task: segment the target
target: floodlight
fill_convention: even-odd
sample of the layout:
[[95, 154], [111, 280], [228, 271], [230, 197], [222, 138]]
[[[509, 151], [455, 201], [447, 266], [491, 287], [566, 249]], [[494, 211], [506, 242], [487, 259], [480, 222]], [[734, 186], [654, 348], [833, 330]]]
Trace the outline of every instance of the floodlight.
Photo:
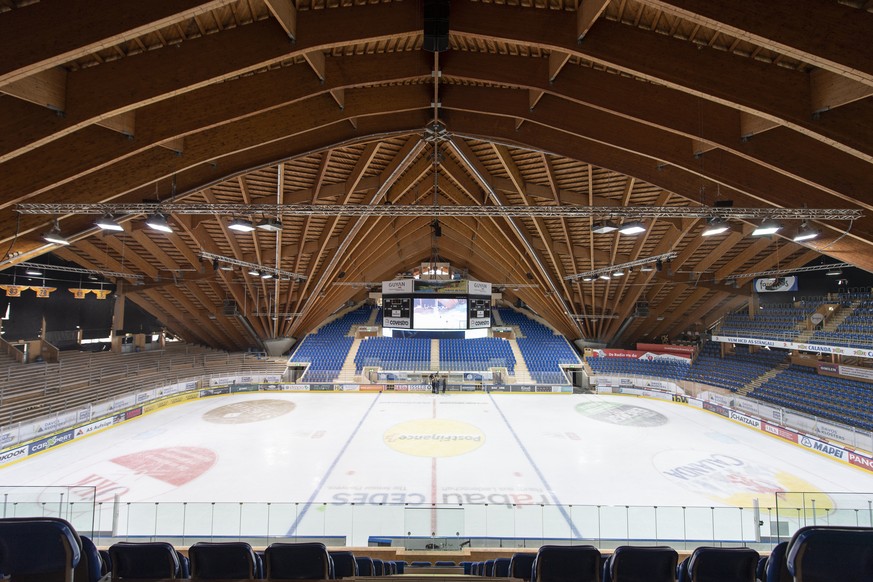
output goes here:
[[173, 231], [164, 215], [160, 213], [155, 213], [148, 218], [145, 224], [154, 230], [166, 233], [172, 233]]
[[246, 232], [244, 233], [252, 232], [255, 228], [251, 221], [244, 219], [232, 219], [228, 225], [229, 229], [239, 232]]
[[638, 221], [632, 221], [624, 224], [618, 229], [621, 234], [628, 235], [632, 235], [641, 233], [645, 232], [646, 228], [644, 224]]

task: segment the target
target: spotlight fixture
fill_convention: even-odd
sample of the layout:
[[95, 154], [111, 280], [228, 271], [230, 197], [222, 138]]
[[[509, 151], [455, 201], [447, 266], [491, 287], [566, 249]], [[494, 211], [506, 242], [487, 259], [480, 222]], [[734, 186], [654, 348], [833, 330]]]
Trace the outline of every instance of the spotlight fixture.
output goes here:
[[43, 272], [35, 268], [31, 267], [30, 267], [26, 269], [25, 274], [31, 276], [42, 276]]
[[219, 270], [226, 271], [233, 271], [233, 264], [221, 263], [219, 265]]
[[599, 276], [599, 279], [604, 280], [610, 280], [610, 276], [608, 273], [604, 273]]
[[254, 268], [251, 268], [248, 272], [249, 275], [257, 277], [260, 276], [260, 271]]
[[640, 271], [643, 272], [651, 272], [655, 270], [653, 266], [651, 264], [648, 264], [641, 266]]
[[729, 229], [729, 227], [724, 219], [716, 216], [709, 219], [708, 218], [707, 225], [702, 232], [700, 236], [712, 236], [724, 233]]
[[280, 220], [272, 218], [266, 218], [257, 224], [257, 228], [265, 231], [272, 232], [278, 232], [282, 230], [282, 224]]
[[259, 276], [263, 279], [269, 279], [273, 278], [273, 274], [269, 272], [262, 272]]
[[58, 222], [56, 219], [51, 229], [47, 232], [42, 235], [43, 240], [50, 243], [54, 244], [63, 245], [69, 245], [70, 241], [68, 240], [61, 234]]
[[155, 230], [166, 233], [172, 233], [173, 231], [164, 215], [158, 212], [150, 216], [146, 221], [146, 225]]
[[820, 233], [816, 230], [808, 226], [805, 221], [801, 226], [797, 233], [792, 240], [795, 242], [800, 242], [813, 239], [817, 237]]
[[433, 230], [434, 237], [441, 237], [442, 232], [441, 231], [441, 227], [440, 223], [438, 219], [434, 219], [432, 223], [431, 222], [431, 226]]
[[770, 219], [764, 219], [761, 223], [752, 233], [753, 236], [763, 236], [775, 234], [783, 227], [778, 223]]
[[595, 277], [591, 276], [587, 276], [582, 278], [582, 280], [585, 282], [590, 282], [595, 280]]
[[596, 234], [607, 234], [613, 232], [619, 228], [613, 223], [609, 221], [604, 222], [596, 223], [592, 225], [592, 232]]
[[843, 272], [842, 273], [842, 269], [838, 268], [834, 268], [827, 270], [825, 273], [826, 276], [841, 276]]
[[644, 224], [638, 221], [632, 221], [623, 224], [618, 229], [621, 234], [628, 235], [633, 235], [645, 232], [646, 228]]
[[101, 229], [107, 231], [112, 231], [119, 232], [124, 230], [122, 225], [117, 222], [110, 214], [106, 214], [95, 222], [95, 225]]
[[253, 225], [251, 221], [244, 219], [232, 219], [228, 225], [228, 228], [235, 231], [247, 233], [255, 230], [255, 226]]
[[612, 277], [615, 278], [621, 277], [625, 275], [624, 271], [620, 270], [619, 270], [612, 272]]

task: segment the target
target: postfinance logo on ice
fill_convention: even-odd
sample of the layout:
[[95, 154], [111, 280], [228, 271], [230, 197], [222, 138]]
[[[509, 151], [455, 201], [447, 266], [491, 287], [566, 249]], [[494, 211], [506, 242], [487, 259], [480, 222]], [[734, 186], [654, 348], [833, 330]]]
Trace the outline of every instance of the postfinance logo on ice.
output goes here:
[[409, 455], [427, 457], [446, 457], [462, 455], [478, 449], [485, 441], [485, 436], [481, 430], [470, 424], [459, 421], [443, 419], [420, 419], [400, 423], [388, 429], [383, 436], [384, 443], [396, 451]]

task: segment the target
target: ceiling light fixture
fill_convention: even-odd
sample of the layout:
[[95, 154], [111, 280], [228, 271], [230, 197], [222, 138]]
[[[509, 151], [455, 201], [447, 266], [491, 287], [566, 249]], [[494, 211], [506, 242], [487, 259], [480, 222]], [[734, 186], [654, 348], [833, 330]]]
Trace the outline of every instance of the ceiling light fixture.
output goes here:
[[761, 223], [752, 233], [753, 236], [763, 236], [770, 235], [774, 234], [779, 231], [782, 227], [780, 224], [771, 219], [764, 219]]
[[156, 212], [147, 219], [146, 224], [151, 229], [166, 233], [172, 233], [173, 231], [164, 215], [159, 212]]
[[842, 269], [838, 268], [834, 268], [827, 270], [825, 274], [827, 276], [840, 276], [843, 274]]
[[610, 276], [608, 273], [604, 273], [600, 275], [599, 274], [599, 279], [604, 280], [610, 280]]
[[250, 270], [249, 268], [248, 274], [252, 276], [256, 276], [256, 277], [260, 276], [260, 272], [258, 269], [252, 268]]
[[47, 232], [42, 235], [43, 240], [50, 243], [54, 244], [63, 245], [69, 245], [70, 241], [61, 234], [58, 222], [59, 221], [55, 220], [51, 229]]
[[792, 240], [795, 242], [800, 242], [813, 239], [818, 237], [820, 233], [816, 230], [808, 226], [805, 221], [801, 226], [797, 233]]
[[122, 225], [117, 222], [110, 214], [106, 214], [94, 222], [96, 226], [103, 230], [119, 232], [124, 230]]
[[617, 278], [617, 277], [621, 277], [625, 275], [624, 271], [619, 270], [612, 273], [612, 277]]
[[622, 224], [618, 229], [621, 234], [628, 235], [632, 235], [639, 234], [646, 231], [646, 227], [642, 222], [636, 221], [633, 221]]
[[278, 232], [282, 230], [282, 224], [280, 220], [273, 218], [266, 218], [257, 224], [257, 228], [265, 231], [272, 232]]
[[228, 225], [228, 228], [235, 231], [247, 233], [255, 230], [255, 227], [250, 220], [236, 218], [230, 221]]
[[273, 274], [269, 272], [264, 272], [260, 274], [260, 277], [263, 279], [269, 279], [273, 278]]
[[700, 236], [712, 236], [724, 233], [729, 229], [729, 227], [724, 219], [716, 216], [708, 219], [708, 223], [702, 232]]
[[35, 268], [31, 267], [26, 269], [25, 274], [31, 276], [42, 276], [43, 272]]
[[592, 232], [596, 234], [607, 234], [613, 232], [619, 228], [613, 223], [609, 221], [603, 221], [605, 222], [596, 223], [592, 225]]

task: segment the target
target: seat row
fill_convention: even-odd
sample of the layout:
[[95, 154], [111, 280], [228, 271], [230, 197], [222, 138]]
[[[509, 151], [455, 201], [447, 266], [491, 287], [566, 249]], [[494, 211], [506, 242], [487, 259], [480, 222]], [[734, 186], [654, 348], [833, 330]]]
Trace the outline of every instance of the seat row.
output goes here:
[[[406, 563], [357, 557], [351, 552], [329, 552], [322, 543], [273, 543], [261, 555], [245, 542], [195, 543], [185, 557], [166, 542], [118, 543], [100, 552], [88, 538], [79, 536], [70, 524], [57, 518], [0, 518], [0, 578], [16, 582], [96, 582], [104, 580], [148, 579], [237, 580], [324, 580], [354, 577], [380, 577], [404, 573]], [[790, 541], [778, 544], [766, 559], [750, 548], [700, 547], [679, 564], [677, 551], [669, 547], [621, 546], [606, 558], [595, 546], [543, 546], [535, 553], [519, 553], [510, 558], [499, 558], [482, 562], [461, 562], [465, 574], [539, 582], [866, 582], [873, 580], [873, 528], [811, 527], [800, 528]], [[455, 564], [451, 562], [437, 562], [437, 566]], [[412, 565], [430, 565], [429, 561]]]

